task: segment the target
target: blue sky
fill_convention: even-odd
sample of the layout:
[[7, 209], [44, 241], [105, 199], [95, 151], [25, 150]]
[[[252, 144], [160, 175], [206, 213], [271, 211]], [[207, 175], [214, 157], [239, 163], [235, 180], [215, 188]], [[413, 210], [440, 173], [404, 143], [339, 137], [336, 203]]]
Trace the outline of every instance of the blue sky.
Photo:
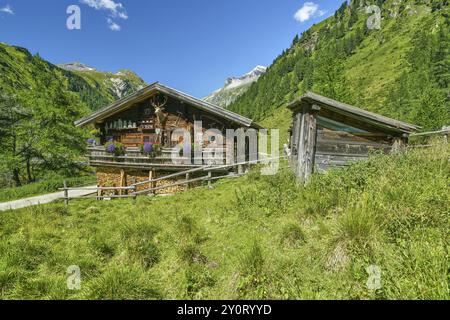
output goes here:
[[[0, 0], [0, 41], [24, 47], [53, 63], [80, 61], [100, 70], [116, 72], [120, 69], [131, 69], [149, 83], [158, 81], [201, 98], [221, 86], [227, 77], [243, 75], [257, 65], [269, 65], [284, 49], [289, 47], [294, 37], [333, 13], [344, 0], [314, 0], [308, 1], [288, 0], [58, 0]], [[81, 10], [81, 30], [67, 30], [66, 21], [69, 16], [66, 12], [69, 5], [78, 5]]]

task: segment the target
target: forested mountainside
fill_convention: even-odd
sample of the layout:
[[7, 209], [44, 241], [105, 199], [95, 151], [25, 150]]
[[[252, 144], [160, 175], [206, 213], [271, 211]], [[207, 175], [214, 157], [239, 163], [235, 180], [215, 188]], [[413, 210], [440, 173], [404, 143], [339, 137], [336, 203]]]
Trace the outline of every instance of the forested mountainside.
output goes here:
[[[274, 117], [285, 123], [288, 113], [279, 108], [309, 90], [388, 116], [420, 125], [427, 129], [437, 129], [450, 122], [449, 89], [450, 48], [449, 29], [449, 1], [435, 0], [391, 0], [361, 1], [344, 2], [335, 14], [294, 39], [292, 46], [281, 54], [263, 76], [228, 108], [257, 120]], [[374, 14], [365, 12], [368, 4], [377, 5], [381, 8], [381, 29], [369, 29], [366, 22]], [[281, 113], [286, 116], [278, 117], [276, 113]]]
[[144, 86], [145, 82], [134, 73], [127, 70], [120, 71], [115, 74], [108, 72], [101, 72], [92, 68], [86, 69], [81, 68], [77, 69], [68, 67], [75, 64], [67, 64], [59, 66], [54, 65], [44, 60], [38, 55], [32, 55], [27, 49], [0, 43], [0, 87], [3, 92], [14, 91], [29, 88], [33, 88], [36, 84], [36, 76], [42, 73], [46, 73], [50, 77], [58, 79], [66, 90], [74, 93], [79, 97], [82, 103], [92, 110], [100, 108], [124, 96], [131, 94]]
[[86, 137], [82, 130], [73, 126], [73, 122], [88, 113], [140, 88], [145, 83], [133, 73], [124, 71], [116, 75], [98, 72], [94, 70], [87, 72], [65, 70], [44, 60], [38, 55], [31, 55], [28, 50], [0, 43], [0, 186], [16, 186], [48, 178], [48, 174], [59, 174], [72, 177], [77, 169], [76, 162], [84, 152]]

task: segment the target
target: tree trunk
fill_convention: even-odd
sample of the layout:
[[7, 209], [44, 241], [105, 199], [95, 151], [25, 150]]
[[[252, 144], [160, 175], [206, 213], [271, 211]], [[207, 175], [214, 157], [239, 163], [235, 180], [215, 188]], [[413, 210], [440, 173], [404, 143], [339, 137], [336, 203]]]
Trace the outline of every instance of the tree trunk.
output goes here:
[[12, 173], [13, 175], [13, 180], [15, 184], [16, 187], [20, 187], [22, 185], [20, 181], [19, 170], [18, 168], [14, 168]]
[[31, 171], [31, 165], [30, 160], [31, 159], [27, 158], [26, 163], [27, 179], [27, 180], [28, 183], [32, 183], [34, 179], [33, 179]]

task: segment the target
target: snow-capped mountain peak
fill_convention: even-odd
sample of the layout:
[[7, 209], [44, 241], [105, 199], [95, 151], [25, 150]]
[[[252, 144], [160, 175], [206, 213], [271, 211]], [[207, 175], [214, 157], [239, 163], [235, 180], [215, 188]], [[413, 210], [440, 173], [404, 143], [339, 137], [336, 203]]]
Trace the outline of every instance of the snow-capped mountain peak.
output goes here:
[[96, 69], [89, 66], [85, 64], [78, 62], [69, 62], [71, 63], [58, 64], [59, 67], [66, 70], [71, 71], [82, 71], [80, 72], [87, 71], [96, 71]]
[[225, 86], [218, 91], [223, 90], [230, 89], [242, 86], [256, 81], [260, 76], [266, 72], [267, 68], [263, 66], [258, 65], [252, 70], [244, 75], [240, 77], [232, 77], [228, 78], [225, 82]]
[[226, 107], [232, 103], [249, 88], [251, 84], [257, 81], [261, 75], [262, 75], [267, 71], [267, 67], [259, 65], [254, 68], [254, 69], [247, 73], [239, 77], [230, 77], [225, 81], [225, 85], [221, 88], [215, 91], [204, 99], [205, 101], [222, 107]]

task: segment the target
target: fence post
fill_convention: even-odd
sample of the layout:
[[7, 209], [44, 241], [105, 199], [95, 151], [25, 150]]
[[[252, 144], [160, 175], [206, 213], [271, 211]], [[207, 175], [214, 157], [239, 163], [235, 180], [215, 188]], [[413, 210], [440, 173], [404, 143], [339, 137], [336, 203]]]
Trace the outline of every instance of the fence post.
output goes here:
[[67, 181], [65, 180], [63, 181], [64, 193], [64, 200], [66, 207], [69, 203], [68, 190], [67, 184]]
[[156, 179], [156, 171], [152, 168], [149, 172], [149, 182], [150, 180], [149, 186], [151, 190], [150, 193], [151, 195], [155, 195], [157, 193], [153, 190], [156, 186], [155, 182], [152, 180]]
[[208, 174], [208, 188], [211, 189], [212, 189], [212, 179], [211, 181], [212, 175], [212, 171], [209, 171]]
[[132, 187], [133, 196], [133, 200], [136, 201], [137, 197], [136, 191], [137, 193], [137, 187], [135, 186]]
[[188, 172], [186, 175], [186, 181], [187, 181], [186, 185], [186, 189], [189, 189], [190, 187], [190, 183], [188, 182], [190, 179], [190, 175]]

